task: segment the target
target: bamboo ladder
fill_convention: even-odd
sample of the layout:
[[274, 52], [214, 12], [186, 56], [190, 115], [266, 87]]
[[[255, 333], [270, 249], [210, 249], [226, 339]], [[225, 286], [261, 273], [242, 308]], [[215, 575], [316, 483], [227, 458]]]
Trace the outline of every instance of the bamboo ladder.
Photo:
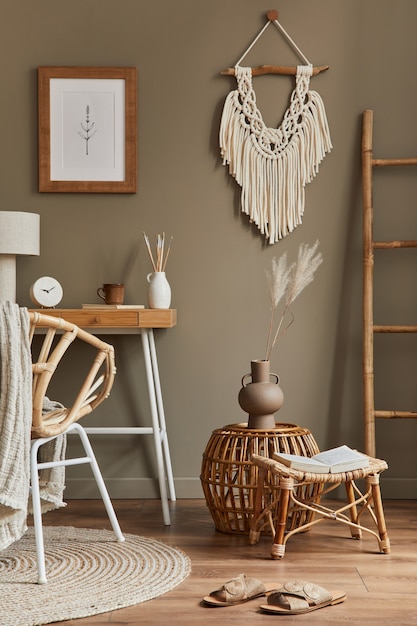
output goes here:
[[366, 110], [363, 114], [362, 141], [362, 184], [363, 206], [363, 306], [362, 314], [363, 318], [363, 374], [364, 396], [365, 448], [365, 453], [372, 457], [376, 456], [375, 431], [375, 418], [391, 419], [396, 418], [417, 418], [417, 412], [410, 411], [382, 410], [375, 410], [374, 381], [374, 333], [417, 333], [417, 326], [393, 325], [375, 325], [373, 317], [373, 293], [374, 249], [417, 248], [417, 240], [389, 241], [374, 241], [373, 236], [373, 167], [402, 166], [417, 166], [417, 158], [393, 159], [374, 159], [372, 147], [373, 129], [373, 110]]

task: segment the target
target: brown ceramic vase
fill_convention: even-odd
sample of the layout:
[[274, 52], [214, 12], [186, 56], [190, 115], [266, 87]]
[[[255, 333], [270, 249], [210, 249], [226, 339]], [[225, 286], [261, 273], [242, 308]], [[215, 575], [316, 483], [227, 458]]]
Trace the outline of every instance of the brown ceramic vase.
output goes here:
[[[282, 390], [279, 385], [279, 378], [276, 374], [270, 373], [270, 362], [266, 360], [253, 360], [251, 363], [251, 372], [242, 377], [242, 387], [239, 393], [238, 400], [239, 404], [244, 411], [248, 413], [248, 428], [253, 429], [271, 429], [275, 428], [275, 418], [274, 413], [280, 409], [284, 400], [284, 396]], [[252, 382], [247, 382], [250, 377]], [[274, 378], [274, 382], [270, 381]]]

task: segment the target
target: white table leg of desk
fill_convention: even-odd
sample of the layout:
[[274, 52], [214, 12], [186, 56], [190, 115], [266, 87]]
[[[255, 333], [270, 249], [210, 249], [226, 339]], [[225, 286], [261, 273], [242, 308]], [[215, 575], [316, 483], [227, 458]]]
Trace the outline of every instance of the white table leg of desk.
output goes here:
[[150, 352], [153, 370], [153, 375], [160, 427], [162, 438], [163, 453], [165, 462], [166, 474], [168, 485], [168, 490], [169, 496], [172, 501], [176, 501], [176, 495], [172, 467], [168, 438], [162, 394], [158, 365], [156, 349], [153, 330], [150, 328], [149, 337]]
[[166, 480], [166, 474], [163, 456], [162, 441], [163, 433], [161, 433], [161, 427], [158, 413], [158, 409], [156, 397], [154, 374], [154, 370], [151, 357], [149, 336], [153, 329], [141, 329], [141, 334], [147, 380], [150, 405], [154, 440], [157, 464], [160, 493], [164, 521], [165, 525], [170, 525], [170, 516]]

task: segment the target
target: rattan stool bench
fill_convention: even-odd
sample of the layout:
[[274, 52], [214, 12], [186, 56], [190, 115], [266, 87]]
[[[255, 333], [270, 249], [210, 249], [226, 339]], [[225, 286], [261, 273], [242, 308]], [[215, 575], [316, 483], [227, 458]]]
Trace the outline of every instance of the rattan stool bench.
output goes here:
[[[287, 540], [294, 534], [308, 530], [314, 525], [327, 519], [340, 522], [349, 526], [353, 538], [360, 539], [363, 531], [370, 533], [377, 539], [380, 551], [386, 554], [390, 553], [390, 544], [386, 528], [379, 482], [380, 473], [389, 467], [384, 460], [369, 458], [370, 464], [365, 468], [342, 473], [319, 474], [292, 469], [275, 460], [254, 454], [251, 461], [258, 467], [258, 482], [255, 494], [254, 510], [250, 524], [249, 543], [256, 544], [259, 540], [261, 528], [266, 522], [270, 524], [274, 538], [271, 550], [271, 558], [276, 559], [284, 558]], [[335, 510], [321, 504], [321, 499], [343, 483], [346, 485], [347, 503]], [[288, 511], [295, 508], [312, 512], [312, 520], [286, 533]], [[265, 480], [268, 472], [275, 477], [279, 486], [274, 497], [261, 511], [262, 507]], [[323, 488], [320, 494], [303, 500], [298, 497], [295, 487], [321, 483]], [[378, 531], [368, 528], [361, 523], [361, 516], [367, 510]], [[354, 481], [365, 478], [366, 490], [363, 494]], [[276, 521], [276, 529], [273, 525], [273, 513], [277, 510]]]

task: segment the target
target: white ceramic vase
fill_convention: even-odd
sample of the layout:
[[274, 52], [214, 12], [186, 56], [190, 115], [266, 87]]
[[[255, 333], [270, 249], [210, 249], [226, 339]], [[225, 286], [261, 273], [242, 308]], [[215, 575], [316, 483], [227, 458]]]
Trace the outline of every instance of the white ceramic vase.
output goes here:
[[149, 308], [169, 309], [171, 302], [171, 289], [165, 274], [165, 272], [154, 272], [148, 274], [147, 279], [148, 283], [148, 302]]

